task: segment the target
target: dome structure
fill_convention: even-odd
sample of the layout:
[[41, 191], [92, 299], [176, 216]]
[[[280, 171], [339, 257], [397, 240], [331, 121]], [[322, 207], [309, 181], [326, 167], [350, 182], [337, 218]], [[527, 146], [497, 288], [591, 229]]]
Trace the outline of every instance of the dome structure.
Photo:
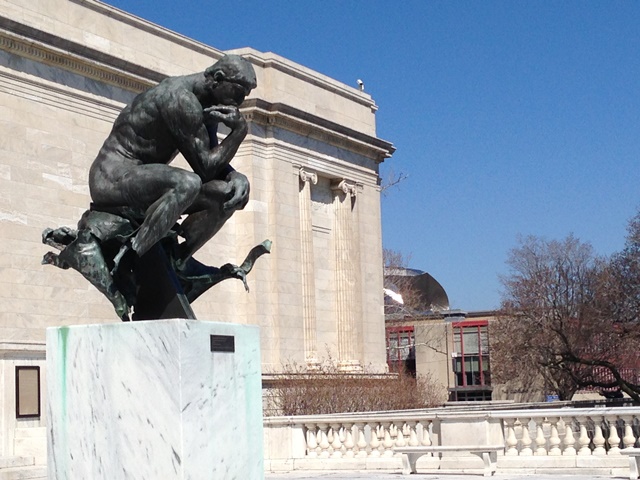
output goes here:
[[449, 310], [449, 300], [446, 291], [436, 279], [428, 273], [417, 269], [397, 267], [385, 268], [384, 277], [385, 299], [385, 314], [404, 313], [431, 313]]

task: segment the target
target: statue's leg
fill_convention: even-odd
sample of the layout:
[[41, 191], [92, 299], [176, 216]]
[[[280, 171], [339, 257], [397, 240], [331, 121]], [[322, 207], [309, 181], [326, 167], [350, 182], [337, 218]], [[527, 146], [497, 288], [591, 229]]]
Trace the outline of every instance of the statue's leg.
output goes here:
[[201, 190], [202, 182], [197, 174], [162, 164], [134, 165], [125, 163], [117, 156], [115, 159], [103, 158], [100, 173], [90, 180], [91, 195], [95, 204], [104, 207], [119, 207], [126, 206], [144, 210], [145, 218], [136, 235], [123, 246], [124, 250], [131, 248], [140, 256], [147, 252], [152, 246], [165, 236], [198, 197]]
[[175, 176], [180, 176], [179, 180], [174, 187], [169, 189], [147, 209], [145, 218], [137, 234], [132, 240], [131, 245], [138, 255], [146, 253], [153, 245], [167, 234], [181, 216], [194, 201], [197, 197], [200, 190], [201, 184], [199, 177], [189, 172], [182, 171]]
[[179, 262], [184, 263], [188, 261], [190, 257], [218, 232], [235, 211], [235, 209], [226, 210], [223, 206], [227, 196], [227, 183], [219, 180], [214, 180], [203, 185], [200, 194], [189, 210], [187, 210], [188, 215], [181, 225], [181, 234], [186, 240], [180, 245]]

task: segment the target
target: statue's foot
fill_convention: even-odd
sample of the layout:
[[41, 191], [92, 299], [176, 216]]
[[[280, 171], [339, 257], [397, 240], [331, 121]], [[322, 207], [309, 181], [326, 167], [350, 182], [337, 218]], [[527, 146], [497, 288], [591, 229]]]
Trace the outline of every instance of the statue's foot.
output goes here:
[[60, 227], [56, 229], [46, 228], [42, 233], [42, 242], [59, 250], [63, 250], [77, 238], [77, 231], [68, 227]]
[[52, 252], [47, 252], [43, 257], [41, 264], [46, 265], [47, 264], [55, 266], [62, 269], [67, 269], [71, 266], [65, 262], [60, 256]]

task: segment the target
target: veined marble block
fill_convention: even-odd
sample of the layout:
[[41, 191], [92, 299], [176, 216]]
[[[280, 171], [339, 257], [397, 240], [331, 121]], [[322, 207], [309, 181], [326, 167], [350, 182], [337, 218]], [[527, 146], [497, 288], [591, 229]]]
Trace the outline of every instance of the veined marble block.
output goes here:
[[[53, 480], [108, 480], [121, 479], [144, 480], [254, 480], [263, 478], [263, 438], [259, 328], [255, 326], [176, 319], [165, 320], [51, 328], [47, 329], [47, 355], [48, 479]], [[231, 349], [229, 337], [233, 337], [234, 352], [222, 351]]]

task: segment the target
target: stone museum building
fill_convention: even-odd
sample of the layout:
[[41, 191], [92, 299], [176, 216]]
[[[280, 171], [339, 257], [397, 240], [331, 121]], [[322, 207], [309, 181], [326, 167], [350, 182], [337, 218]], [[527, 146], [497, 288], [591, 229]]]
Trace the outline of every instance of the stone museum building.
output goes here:
[[[119, 322], [110, 303], [77, 272], [40, 264], [49, 247], [41, 243], [44, 228], [74, 227], [89, 204], [88, 170], [120, 110], [138, 93], [168, 77], [202, 71], [227, 53], [241, 54], [253, 64], [259, 83], [241, 106], [250, 130], [231, 165], [250, 179], [251, 193], [249, 204], [231, 218], [215, 238], [196, 254], [197, 260], [210, 265], [241, 263], [249, 249], [267, 239], [273, 242], [272, 253], [261, 258], [248, 277], [249, 294], [240, 281], [230, 280], [214, 287], [192, 305], [198, 319], [260, 325], [263, 372], [276, 372], [286, 362], [313, 365], [330, 355], [344, 371], [359, 372], [365, 365], [383, 373], [386, 369], [380, 206], [379, 165], [395, 151], [391, 143], [376, 137], [376, 104], [370, 95], [274, 54], [245, 48], [225, 53], [95, 0], [0, 0], [0, 305], [0, 457], [31, 456], [44, 463], [45, 328], [53, 326]], [[173, 164], [189, 169], [184, 159], [177, 158]]]

